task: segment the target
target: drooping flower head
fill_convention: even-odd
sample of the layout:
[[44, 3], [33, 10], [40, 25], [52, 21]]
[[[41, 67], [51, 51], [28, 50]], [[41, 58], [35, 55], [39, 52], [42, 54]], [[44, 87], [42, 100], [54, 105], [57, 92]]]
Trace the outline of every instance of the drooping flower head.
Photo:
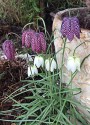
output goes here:
[[33, 35], [35, 32], [34, 30], [30, 29], [25, 31], [22, 33], [22, 46], [24, 46], [28, 48], [32, 47], [31, 46], [32, 39]]
[[75, 35], [79, 40], [80, 36], [80, 30], [79, 21], [77, 17], [65, 17], [62, 22], [61, 28], [61, 32], [64, 38], [65, 37], [69, 39], [69, 41], [72, 41]]
[[36, 66], [34, 64], [33, 66], [29, 67], [31, 66], [28, 66], [28, 70], [27, 71], [28, 77], [33, 76], [38, 74], [38, 70]]
[[40, 68], [40, 66], [43, 67], [44, 65], [44, 58], [41, 56], [35, 56], [34, 61], [34, 65], [38, 67], [36, 68]]
[[46, 59], [45, 62], [45, 67], [47, 71], [49, 71], [53, 72], [56, 68], [56, 61], [54, 59], [50, 58], [48, 59]]
[[36, 52], [37, 53], [45, 52], [46, 50], [46, 42], [45, 38], [44, 33], [40, 32], [38, 33], [36, 32], [33, 36], [31, 45], [32, 51]]
[[76, 57], [68, 57], [67, 64], [67, 66], [66, 66], [68, 70], [72, 72], [73, 74], [76, 70], [80, 71], [80, 58]]
[[15, 58], [15, 50], [13, 42], [11, 40], [8, 40], [4, 41], [4, 42], [2, 46], [3, 51], [7, 58], [7, 59], [12, 60], [16, 59]]
[[45, 52], [46, 50], [46, 43], [45, 36], [43, 32], [35, 32], [34, 30], [30, 29], [25, 31], [24, 31], [22, 35], [22, 46], [24, 46], [28, 48], [30, 48], [31, 46], [32, 51], [38, 53]]

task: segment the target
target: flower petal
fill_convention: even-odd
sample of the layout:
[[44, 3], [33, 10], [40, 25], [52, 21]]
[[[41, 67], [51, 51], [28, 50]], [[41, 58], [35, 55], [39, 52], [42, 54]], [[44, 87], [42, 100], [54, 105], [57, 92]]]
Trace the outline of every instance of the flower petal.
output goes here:
[[32, 75], [37, 75], [38, 74], [38, 70], [36, 66], [33, 66], [32, 69]]
[[47, 71], [49, 71], [53, 72], [54, 70], [55, 68], [56, 70], [56, 61], [54, 59], [50, 58], [51, 59], [46, 59], [45, 62], [45, 66]]
[[31, 47], [33, 52], [36, 52], [36, 36], [34, 34], [33, 36], [31, 44]]
[[61, 28], [61, 32], [64, 37], [66, 37], [67, 31], [67, 26], [69, 19], [68, 21], [68, 17], [64, 17], [62, 23]]
[[80, 38], [80, 28], [79, 21], [77, 17], [74, 17], [73, 19], [74, 29], [74, 33], [79, 40]]
[[28, 49], [31, 45], [32, 40], [34, 33], [35, 35], [35, 31], [31, 29], [27, 30], [22, 33], [22, 46], [26, 46]]
[[66, 66], [68, 70], [74, 73], [76, 70], [76, 65], [73, 57], [69, 57], [67, 62], [67, 66]]
[[50, 61], [51, 60], [47, 59], [45, 61], [45, 67], [47, 71], [50, 71]]
[[38, 69], [41, 65], [40, 61], [39, 56], [35, 56], [34, 61], [34, 65], [37, 66]]
[[32, 50], [35, 52], [40, 53], [42, 51], [41, 48], [41, 43], [39, 35], [39, 33], [35, 33], [33, 36], [31, 46], [32, 46]]
[[80, 71], [80, 58], [75, 58], [75, 62], [77, 70]]
[[43, 57], [40, 56], [39, 59], [40, 63], [40, 67], [41, 65], [43, 68], [44, 64], [44, 60]]
[[41, 45], [42, 52], [46, 52], [46, 43], [45, 36], [43, 32], [40, 32], [39, 35], [40, 39], [41, 43], [40, 41]]
[[3, 51], [7, 58], [7, 59], [12, 60], [16, 59], [15, 58], [15, 48], [13, 42], [11, 40], [7, 40], [3, 42], [5, 43], [2, 44]]
[[73, 18], [69, 18], [69, 20], [67, 26], [67, 38], [70, 40], [68, 41], [72, 41], [74, 37], [74, 29]]
[[31, 68], [32, 67], [28, 66], [28, 71], [27, 72], [29, 78], [32, 74], [31, 69]]
[[56, 61], [53, 59], [51, 62], [51, 66], [50, 71], [53, 72], [54, 70], [55, 68], [56, 70]]
[[41, 40], [39, 34], [40, 33], [36, 33], [37, 40], [36, 41], [36, 45], [37, 43], [36, 48], [36, 52], [38, 53], [42, 52], [41, 44]]

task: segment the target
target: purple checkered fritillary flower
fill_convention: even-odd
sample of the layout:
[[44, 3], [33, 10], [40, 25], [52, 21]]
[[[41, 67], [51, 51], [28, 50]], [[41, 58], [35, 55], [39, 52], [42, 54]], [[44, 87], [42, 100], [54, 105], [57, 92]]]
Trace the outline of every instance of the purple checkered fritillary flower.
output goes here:
[[69, 39], [69, 41], [72, 41], [74, 37], [74, 35], [78, 38], [80, 38], [80, 30], [79, 21], [77, 17], [65, 17], [62, 22], [61, 28], [61, 32], [63, 36]]
[[13, 42], [11, 40], [8, 40], [4, 41], [4, 42], [2, 46], [3, 51], [7, 58], [7, 59], [12, 60], [16, 59], [15, 58], [15, 50]]
[[32, 50], [33, 51], [37, 53], [45, 52], [46, 50], [46, 41], [44, 35], [44, 33], [42, 32], [38, 32], [40, 33], [36, 32], [33, 36], [31, 44]]
[[22, 46], [27, 46], [25, 47], [30, 48], [31, 46], [32, 39], [33, 35], [35, 32], [34, 30], [30, 29], [25, 31], [24, 31], [22, 35]]

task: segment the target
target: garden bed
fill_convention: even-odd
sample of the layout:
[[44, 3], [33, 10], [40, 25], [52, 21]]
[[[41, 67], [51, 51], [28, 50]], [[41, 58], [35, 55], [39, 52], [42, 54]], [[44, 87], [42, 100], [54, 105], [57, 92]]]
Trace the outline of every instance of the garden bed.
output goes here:
[[[54, 20], [50, 18], [48, 7], [49, 9], [48, 3], [51, 3], [45, 1], [45, 4], [41, 1], [39, 10], [35, 3], [35, 8], [32, 9], [33, 14], [35, 10], [35, 15], [32, 15], [34, 23], [30, 23], [26, 24], [22, 31], [21, 25], [25, 23], [24, 20], [21, 20], [21, 24], [18, 22], [19, 23], [14, 25], [7, 22], [0, 21], [1, 27], [0, 32], [1, 36], [0, 51], [0, 125], [62, 125], [76, 125], [89, 125], [88, 119], [86, 118], [87, 116], [86, 108], [84, 107], [85, 114], [81, 112], [83, 108], [83, 104], [74, 97], [82, 93], [81, 88], [77, 86], [77, 87], [72, 88], [73, 79], [72, 78], [70, 70], [68, 75], [63, 78], [65, 69], [63, 62], [58, 61], [64, 60], [64, 56], [66, 56], [64, 50], [65, 48], [62, 47], [63, 51], [63, 55], [61, 59], [61, 53], [54, 51], [54, 47], [55, 40], [60, 43], [55, 45], [55, 49], [62, 46], [60, 46], [63, 38], [64, 40], [64, 36], [60, 38], [60, 40], [55, 39], [59, 37], [54, 38], [53, 35], [56, 35], [55, 32], [51, 33], [52, 31], [52, 21], [54, 21], [53, 26], [53, 32], [55, 28], [59, 28], [58, 33], [61, 33], [60, 28], [61, 23], [64, 17], [68, 18], [69, 14], [68, 9], [64, 11], [59, 12], [54, 15], [53, 14]], [[73, 9], [70, 9], [71, 17], [77, 15], [80, 21], [80, 26], [83, 30], [79, 33], [85, 33], [82, 39], [87, 37], [87, 33], [83, 32], [90, 30], [90, 20], [89, 22], [90, 14], [90, 9], [88, 8], [84, 9], [80, 7], [77, 13], [77, 8]], [[40, 13], [42, 8], [40, 8], [46, 6], [47, 3], [47, 9]], [[45, 15], [45, 21], [40, 17], [35, 16], [40, 14], [44, 17]], [[14, 52], [13, 47], [11, 43], [14, 43], [15, 47], [16, 55]], [[5, 47], [9, 49], [9, 57], [8, 55]], [[68, 80], [70, 74], [69, 84], [72, 86], [68, 87]], [[17, 19], [22, 19], [24, 18], [21, 12], [21, 17]], [[15, 9], [15, 14], [19, 17], [17, 12], [15, 8], [12, 9]], [[25, 21], [29, 20], [30, 22], [28, 15]], [[13, 59], [12, 53], [16, 56]], [[35, 57], [38, 59], [34, 63]], [[21, 8], [22, 12], [26, 9]], [[75, 73], [79, 74], [76, 69]], [[25, 6], [27, 9], [27, 1]], [[72, 44], [74, 42], [67, 42]], [[4, 46], [1, 45], [5, 42]], [[81, 17], [85, 17], [82, 20]], [[86, 46], [89, 44], [85, 44], [85, 48]], [[59, 67], [61, 63], [62, 67]], [[53, 6], [51, 5], [53, 11]], [[26, 14], [24, 12], [25, 16], [26, 18]], [[75, 46], [73, 45], [71, 49]], [[56, 64], [56, 59], [58, 60]], [[81, 15], [79, 12], [80, 9]], [[4, 53], [3, 55], [2, 48]], [[59, 56], [57, 57], [57, 53]], [[79, 68], [81, 68], [80, 66], [79, 64]], [[76, 107], [80, 107], [79, 109]], [[15, 3], [18, 4], [18, 2]], [[10, 10], [7, 11], [10, 12]], [[48, 17], [49, 14], [49, 19]], [[46, 22], [46, 27], [45, 25]], [[70, 47], [65, 47], [68, 48]], [[28, 52], [28, 57], [27, 55]], [[7, 55], [7, 60], [6, 58]], [[30, 56], [30, 61], [29, 59]]]

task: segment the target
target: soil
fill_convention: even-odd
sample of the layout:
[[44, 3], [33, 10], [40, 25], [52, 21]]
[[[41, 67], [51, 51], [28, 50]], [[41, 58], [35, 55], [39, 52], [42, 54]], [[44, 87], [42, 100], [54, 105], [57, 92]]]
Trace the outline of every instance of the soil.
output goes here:
[[[11, 62], [10, 62], [6, 60], [0, 60], [0, 111], [5, 111], [13, 108], [12, 107], [13, 102], [9, 100], [5, 102], [4, 100], [6, 99], [8, 95], [9, 95], [16, 90], [22, 86], [26, 84], [26, 83], [19, 82], [22, 80], [27, 78], [26, 69], [27, 69], [26, 62], [26, 61], [21, 59], [17, 59], [14, 63], [13, 61]], [[0, 119], [14, 119], [13, 117], [9, 117], [8, 115], [6, 116], [0, 116]], [[17, 98], [15, 99], [20, 102], [24, 101], [22, 97], [23, 97], [23, 94], [21, 95]], [[11, 123], [7, 122], [0, 121], [0, 125], [11, 125]], [[29, 92], [25, 94], [30, 94]], [[12, 113], [13, 115], [13, 112]], [[16, 114], [17, 116], [17, 113]]]
[[[27, 69], [26, 60], [19, 58], [18, 58], [14, 61], [0, 60], [0, 111], [2, 111], [11, 110], [13, 107], [14, 102], [11, 100], [6, 98], [11, 94], [11, 93], [16, 92], [13, 94], [14, 98], [17, 102], [24, 103], [32, 101], [30, 100], [25, 100], [23, 97], [27, 96], [28, 94], [28, 96], [32, 94], [30, 91], [26, 92], [22, 92], [29, 88], [28, 87], [28, 86], [21, 90], [21, 89], [17, 92], [14, 91], [18, 90], [21, 87], [27, 84], [27, 82], [21, 82], [24, 80], [30, 79], [32, 78], [28, 78], [27, 73]], [[0, 119], [11, 120], [15, 120], [15, 117], [10, 115], [15, 115], [17, 116], [21, 114], [21, 111], [17, 109], [18, 110], [15, 110], [10, 113], [8, 111], [7, 115], [0, 115]], [[2, 120], [0, 121], [0, 125], [15, 125], [17, 124], [9, 122]], [[18, 95], [20, 96], [14, 96], [19, 93], [21, 93], [23, 93]], [[38, 76], [34, 78], [36, 79], [41, 79], [38, 77]]]
[[[20, 59], [18, 60], [15, 61], [17, 62], [10, 62], [6, 60], [1, 60], [0, 58], [0, 111], [4, 111], [12, 108], [12, 106], [13, 102], [11, 101], [3, 102], [4, 99], [16, 89], [23, 85], [20, 81], [21, 77], [23, 80], [26, 76], [25, 77], [25, 73], [24, 71], [23, 73], [24, 67], [25, 61], [21, 61]], [[11, 26], [8, 24], [9, 23], [3, 20], [0, 20], [0, 48], [3, 48], [1, 47], [3, 42], [5, 39], [5, 35], [10, 32], [15, 32], [20, 33], [21, 31], [21, 27], [13, 26], [11, 24]], [[0, 121], [0, 125], [15, 125], [13, 124], [12, 124], [9, 122]], [[8, 117], [10, 116], [2, 116], [1, 114], [0, 119], [12, 119]], [[1, 54], [1, 49], [0, 52]]]

